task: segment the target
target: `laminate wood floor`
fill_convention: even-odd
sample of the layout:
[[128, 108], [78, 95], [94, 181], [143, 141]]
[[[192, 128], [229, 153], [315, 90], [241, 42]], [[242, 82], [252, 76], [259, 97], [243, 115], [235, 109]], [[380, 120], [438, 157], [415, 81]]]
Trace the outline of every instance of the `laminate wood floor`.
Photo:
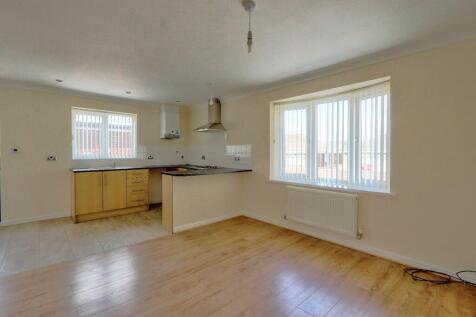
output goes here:
[[0, 278], [0, 316], [76, 316], [80, 315], [113, 316], [350, 316], [476, 316], [476, 290], [460, 284], [436, 286], [415, 282], [403, 273], [401, 265], [327, 242], [244, 217], [233, 219], [177, 234], [113, 250], [78, 260], [60, 263], [34, 270]]

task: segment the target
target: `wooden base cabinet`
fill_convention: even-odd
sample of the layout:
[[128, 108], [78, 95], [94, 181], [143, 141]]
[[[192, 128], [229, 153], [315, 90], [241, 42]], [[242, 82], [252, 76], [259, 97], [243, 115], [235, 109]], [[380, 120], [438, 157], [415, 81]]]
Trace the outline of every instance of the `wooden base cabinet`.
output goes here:
[[89, 172], [85, 173], [78, 173], [74, 174], [74, 182], [75, 214], [80, 215], [99, 212], [103, 210], [103, 177], [102, 172]]
[[73, 181], [72, 190], [73, 200], [72, 204], [74, 221], [78, 222], [120, 215], [148, 210], [149, 208], [148, 169], [141, 169], [139, 170], [102, 171], [96, 172], [83, 172], [73, 173]]
[[141, 170], [131, 170], [127, 171], [127, 207], [135, 207], [149, 204], [149, 170], [143, 169]]
[[126, 176], [126, 171], [104, 171], [103, 174], [103, 211], [122, 209], [127, 207], [126, 202], [126, 193], [127, 189]]

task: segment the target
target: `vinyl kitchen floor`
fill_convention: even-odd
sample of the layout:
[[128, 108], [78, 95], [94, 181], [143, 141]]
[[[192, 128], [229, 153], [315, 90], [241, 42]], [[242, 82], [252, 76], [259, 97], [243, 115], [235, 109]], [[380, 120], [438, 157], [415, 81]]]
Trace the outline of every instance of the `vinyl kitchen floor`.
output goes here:
[[10, 275], [17, 272], [25, 271], [55, 263], [79, 258], [112, 249], [168, 235], [161, 225], [161, 213], [155, 210], [145, 212], [75, 224], [69, 218], [41, 221], [5, 227], [0, 227], [0, 276]]

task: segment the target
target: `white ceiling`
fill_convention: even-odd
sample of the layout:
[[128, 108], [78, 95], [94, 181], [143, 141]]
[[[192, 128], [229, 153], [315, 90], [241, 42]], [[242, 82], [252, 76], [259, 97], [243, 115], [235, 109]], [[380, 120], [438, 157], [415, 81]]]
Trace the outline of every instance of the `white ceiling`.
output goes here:
[[[190, 104], [205, 101], [208, 93], [207, 82], [214, 82], [216, 95], [231, 96], [262, 88], [294, 78], [315, 74], [320, 70], [350, 61], [395, 55], [447, 43], [465, 37], [476, 36], [476, 0], [257, 0], [257, 9], [252, 16], [255, 41], [252, 54], [248, 55], [246, 49], [247, 15], [237, 0], [0, 0], [0, 78], [68, 88], [91, 93], [160, 102], [173, 102], [178, 99]], [[55, 83], [56, 77], [65, 80], [62, 84]], [[124, 95], [127, 90], [133, 91], [131, 95]]]

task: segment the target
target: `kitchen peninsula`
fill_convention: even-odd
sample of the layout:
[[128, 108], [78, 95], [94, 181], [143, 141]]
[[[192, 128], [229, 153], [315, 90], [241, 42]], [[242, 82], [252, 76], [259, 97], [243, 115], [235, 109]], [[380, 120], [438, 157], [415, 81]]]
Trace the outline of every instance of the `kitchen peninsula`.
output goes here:
[[79, 222], [148, 210], [150, 203], [162, 203], [162, 217], [163, 227], [171, 233], [185, 230], [198, 226], [229, 218], [239, 213], [236, 208], [239, 204], [233, 201], [239, 200], [238, 189], [243, 172], [250, 172], [250, 169], [241, 169], [183, 164], [181, 165], [119, 166], [92, 168], [72, 168], [72, 202], [73, 218], [75, 222]]

